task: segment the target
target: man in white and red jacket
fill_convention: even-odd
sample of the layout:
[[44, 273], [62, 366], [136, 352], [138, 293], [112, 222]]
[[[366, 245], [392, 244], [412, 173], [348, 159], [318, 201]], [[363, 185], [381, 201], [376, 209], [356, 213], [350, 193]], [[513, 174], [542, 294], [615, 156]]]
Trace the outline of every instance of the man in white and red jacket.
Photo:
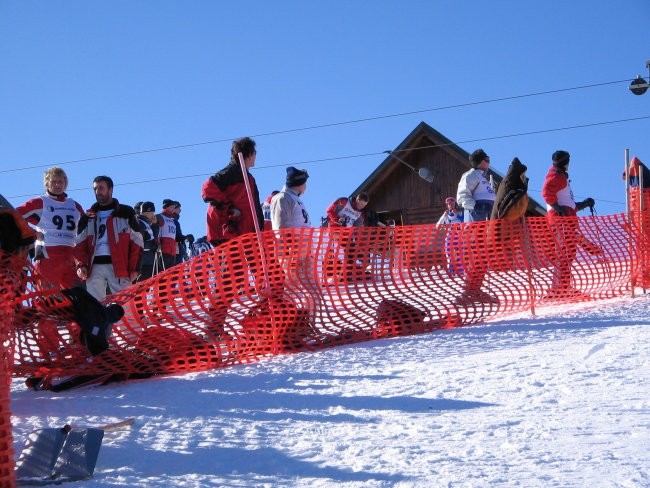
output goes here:
[[342, 197], [336, 200], [328, 207], [326, 211], [328, 219], [328, 226], [333, 227], [358, 227], [363, 226], [365, 217], [364, 210], [369, 201], [369, 197], [365, 192], [361, 192], [353, 198]]
[[36, 254], [34, 267], [40, 278], [39, 286], [43, 287], [57, 285], [63, 288], [70, 288], [79, 283], [74, 260], [74, 248], [78, 222], [84, 212], [82, 207], [65, 193], [68, 185], [68, 179], [64, 170], [58, 167], [52, 167], [47, 170], [44, 176], [45, 194], [30, 200], [15, 209], [36, 231]]
[[264, 223], [264, 230], [272, 230], [271, 215], [271, 202], [274, 196], [281, 192], [278, 190], [274, 190], [265, 200], [261, 205], [263, 213]]
[[363, 227], [366, 215], [364, 211], [369, 203], [368, 193], [362, 192], [352, 198], [343, 197], [334, 201], [326, 210], [328, 227], [332, 228], [333, 241], [337, 242], [343, 251], [343, 260], [335, 266], [335, 278], [344, 282], [365, 279], [370, 276], [364, 272], [369, 263], [369, 253], [357, 240], [356, 234], [352, 232], [338, 231], [333, 228]]
[[[570, 155], [567, 151], [559, 150], [552, 154], [552, 165], [547, 174], [542, 189], [542, 196], [547, 205], [547, 217], [550, 228], [555, 233], [556, 249], [556, 272], [553, 293], [560, 293], [571, 289], [571, 265], [576, 256], [578, 243], [584, 246], [594, 245], [587, 241], [579, 232], [577, 219], [574, 218], [579, 210], [594, 206], [595, 202], [592, 198], [588, 198], [581, 202], [575, 202], [570, 183], [568, 171]], [[598, 251], [592, 248], [587, 250], [592, 254]]]
[[79, 222], [75, 259], [79, 278], [86, 280], [87, 291], [101, 302], [106, 296], [106, 287], [109, 287], [111, 293], [115, 293], [129, 286], [139, 276], [138, 266], [143, 246], [143, 240], [133, 208], [125, 205], [120, 205], [117, 199], [113, 198], [113, 180], [107, 176], [97, 176], [93, 182], [93, 188], [97, 202], [82, 216]]
[[[262, 230], [264, 220], [261, 206], [259, 200], [259, 193], [255, 179], [248, 170], [255, 165], [256, 157], [256, 142], [247, 136], [233, 142], [231, 150], [231, 158], [228, 165], [205, 181], [202, 187], [202, 197], [205, 202], [210, 204], [207, 211], [207, 239], [212, 245], [217, 246], [231, 239], [247, 233], [255, 232], [255, 219]], [[245, 175], [248, 180], [251, 190], [253, 199], [254, 211], [251, 210], [238, 155], [241, 151], [246, 169]]]
[[570, 159], [570, 155], [567, 151], [558, 150], [552, 156], [552, 166], [546, 176], [542, 190], [542, 196], [547, 204], [548, 215], [547, 216], [549, 220], [553, 220], [558, 217], [567, 216], [576, 216], [577, 212], [587, 207], [592, 207], [595, 203], [592, 198], [588, 198], [581, 202], [575, 202], [571, 187], [568, 172], [568, 168]]
[[176, 240], [177, 232], [177, 223], [175, 219], [175, 211], [178, 202], [169, 199], [165, 199], [162, 204], [163, 208], [162, 212], [156, 216], [158, 227], [158, 236], [160, 249], [162, 254], [164, 269], [168, 269], [176, 264], [176, 256], [178, 252], [178, 244]]

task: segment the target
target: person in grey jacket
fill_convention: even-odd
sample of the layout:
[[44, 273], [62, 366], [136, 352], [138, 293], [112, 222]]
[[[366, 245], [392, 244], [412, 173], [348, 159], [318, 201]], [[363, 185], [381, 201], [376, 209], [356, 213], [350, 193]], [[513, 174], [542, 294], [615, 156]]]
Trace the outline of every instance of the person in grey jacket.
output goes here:
[[290, 228], [311, 227], [311, 222], [303, 202], [298, 198], [305, 192], [307, 183], [308, 175], [307, 171], [303, 170], [299, 170], [291, 166], [286, 169], [286, 183], [282, 190], [272, 198], [270, 207], [272, 230], [278, 230], [284, 228]]

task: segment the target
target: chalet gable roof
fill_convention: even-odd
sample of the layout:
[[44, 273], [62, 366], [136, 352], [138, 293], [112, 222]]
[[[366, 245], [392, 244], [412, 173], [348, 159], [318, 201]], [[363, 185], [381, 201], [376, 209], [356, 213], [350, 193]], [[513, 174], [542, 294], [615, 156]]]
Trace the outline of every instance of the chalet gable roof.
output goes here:
[[[454, 195], [461, 174], [470, 169], [469, 153], [450, 140], [425, 122], [420, 122], [396, 148], [388, 152], [387, 156], [352, 193], [368, 192], [371, 196], [371, 206], [373, 199], [378, 205], [377, 210], [383, 211], [400, 209], [404, 211], [417, 208], [424, 209], [431, 207], [433, 212], [438, 212], [438, 206], [444, 207], [444, 197]], [[530, 197], [529, 211], [536, 215], [545, 215], [545, 208]], [[435, 175], [433, 184], [418, 178], [417, 173], [420, 167]], [[504, 175], [490, 167], [488, 174], [498, 183], [503, 180]], [[409, 177], [410, 172], [417, 174]]]
[[[468, 170], [472, 167], [469, 162], [469, 153], [457, 145], [426, 123], [422, 121], [418, 124], [404, 140], [391, 152], [401, 159], [408, 159], [409, 155], [421, 150], [431, 149], [435, 147], [443, 150], [456, 156], [458, 160], [463, 161]], [[399, 167], [402, 163], [390, 154], [384, 160], [352, 193], [352, 196], [362, 191], [368, 191], [373, 185], [372, 183], [382, 175], [390, 176], [392, 167]], [[504, 176], [497, 171], [490, 168], [489, 172], [499, 177], [499, 182]], [[418, 145], [424, 140], [425, 145]]]

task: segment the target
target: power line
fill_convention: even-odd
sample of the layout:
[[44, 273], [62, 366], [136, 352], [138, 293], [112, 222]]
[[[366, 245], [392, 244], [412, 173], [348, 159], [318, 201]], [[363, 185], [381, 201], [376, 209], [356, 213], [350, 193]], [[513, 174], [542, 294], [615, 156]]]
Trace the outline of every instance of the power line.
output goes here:
[[[650, 115], [630, 118], [582, 124], [557, 128], [545, 129], [481, 138], [470, 139], [444, 144], [429, 145], [409, 148], [401, 151], [412, 151], [470, 143], [479, 142], [518, 137], [584, 128], [636, 121], [650, 119]], [[293, 165], [305, 165], [344, 160], [347, 159], [354, 159], [384, 155], [385, 151], [372, 152], [348, 155], [294, 162]], [[213, 173], [199, 173], [201, 174], [173, 176], [162, 178], [142, 180], [120, 183], [120, 186], [126, 186], [151, 183], [210, 176]], [[285, 166], [290, 163], [271, 164], [254, 168], [256, 170], [270, 169]], [[38, 194], [15, 195], [8, 198], [25, 198], [34, 196]], [[90, 187], [83, 187], [69, 190], [70, 191], [80, 191], [92, 189]], [[608, 202], [613, 203], [621, 204], [621, 202]], [[538, 192], [541, 190], [529, 190]], [[397, 150], [393, 152], [401, 152]]]
[[455, 145], [476, 142], [480, 142], [494, 140], [532, 135], [584, 128], [636, 121], [650, 119], [650, 115], [646, 116], [642, 116], [615, 120], [589, 123], [563, 127], [524, 132], [498, 136], [494, 136], [485, 138], [471, 139], [431, 146], [425, 146], [417, 148], [411, 148], [404, 150], [425, 149], [429, 148]]
[[[611, 85], [630, 81], [630, 79], [621, 80], [590, 84], [571, 87], [489, 99], [450, 105], [412, 111], [389, 114], [330, 123], [268, 132], [250, 135], [257, 138], [334, 127], [400, 117], [438, 111], [454, 109], [499, 102], [560, 93]], [[0, 173], [8, 173], [48, 167], [55, 165], [59, 166], [108, 159], [182, 149], [233, 141], [237, 137], [231, 137], [201, 142], [147, 149], [136, 151], [124, 152], [108, 155], [91, 157], [54, 163], [43, 164], [0, 170]]]
[[[406, 148], [401, 150], [394, 150], [393, 153], [405, 152], [442, 147], [471, 143], [480, 142], [525, 136], [584, 128], [615, 124], [650, 119], [650, 115], [608, 121], [596, 122], [556, 128], [538, 130], [495, 136], [481, 138], [469, 139], [448, 143]], [[373, 156], [384, 155], [385, 151], [342, 156], [295, 162], [291, 164], [312, 164], [316, 163]], [[282, 163], [257, 167], [256, 169], [266, 169], [286, 166], [288, 163]]]

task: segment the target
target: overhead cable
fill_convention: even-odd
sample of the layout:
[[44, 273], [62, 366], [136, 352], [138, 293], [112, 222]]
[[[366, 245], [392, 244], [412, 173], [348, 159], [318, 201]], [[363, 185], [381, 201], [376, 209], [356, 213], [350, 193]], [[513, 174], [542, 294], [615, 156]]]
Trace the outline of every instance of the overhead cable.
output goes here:
[[[303, 127], [253, 134], [249, 137], [258, 138], [340, 126], [354, 124], [431, 112], [454, 109], [479, 105], [553, 94], [611, 85], [630, 81], [629, 79], [590, 84], [571, 87], [489, 99], [443, 106], [425, 109], [382, 115]], [[173, 150], [183, 149], [232, 141], [237, 137], [229, 137], [215, 140], [134, 151], [117, 153], [109, 155], [90, 157], [72, 160], [0, 170], [0, 174], [49, 167], [55, 165], [59, 166], [108, 159], [124, 157]]]
[[[636, 121], [650, 119], [650, 115], [630, 118], [607, 121], [589, 123], [563, 127], [531, 131], [481, 138], [468, 139], [456, 142], [451, 142], [444, 144], [438, 144], [414, 147], [401, 150], [394, 150], [393, 152], [397, 153], [405, 151], [414, 151], [470, 143], [518, 137], [584, 128]], [[354, 159], [384, 155], [385, 151], [380, 151], [350, 155], [337, 156], [289, 163], [286, 162], [255, 167], [254, 170], [261, 170], [287, 166], [287, 164], [302, 165], [312, 164], [350, 159]], [[172, 176], [163, 178], [142, 180], [120, 183], [121, 186], [142, 184], [209, 176], [213, 173], [199, 173], [201, 174]], [[28, 198], [36, 194], [10, 196], [9, 198]], [[81, 188], [68, 190], [70, 191], [78, 191], [90, 189], [87, 187]]]

